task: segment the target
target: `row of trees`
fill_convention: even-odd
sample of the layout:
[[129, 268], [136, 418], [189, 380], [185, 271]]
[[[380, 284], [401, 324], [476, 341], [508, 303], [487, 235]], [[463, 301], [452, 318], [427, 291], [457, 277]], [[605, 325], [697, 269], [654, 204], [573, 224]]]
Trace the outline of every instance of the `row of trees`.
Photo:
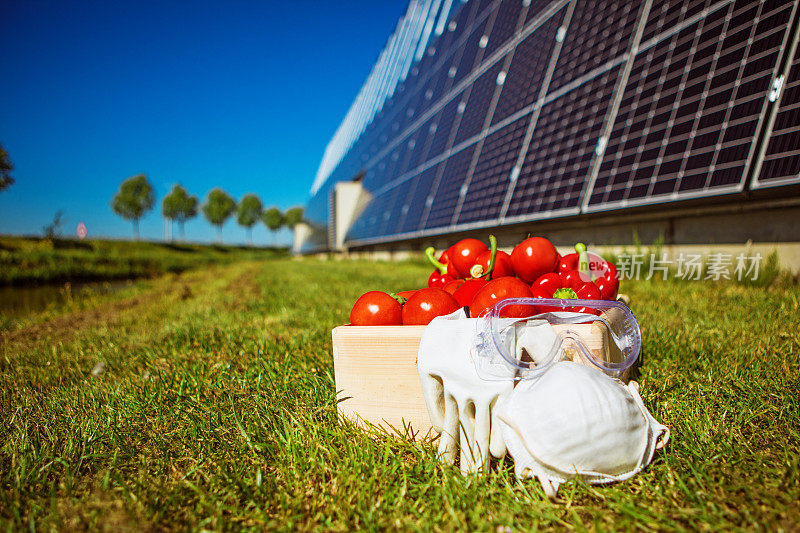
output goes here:
[[6, 151], [2, 145], [0, 145], [0, 191], [8, 187], [15, 182], [10, 172], [14, 169], [14, 167]]
[[[162, 201], [162, 214], [166, 219], [179, 224], [182, 239], [185, 235], [184, 225], [186, 221], [196, 217], [200, 210], [207, 221], [217, 227], [219, 240], [222, 241], [222, 227], [227, 220], [235, 214], [237, 223], [247, 230], [248, 242], [252, 242], [252, 229], [260, 220], [273, 234], [284, 226], [294, 228], [303, 218], [303, 207], [296, 207], [289, 209], [284, 213], [276, 207], [264, 209], [261, 200], [254, 194], [246, 194], [238, 203], [222, 189], [216, 188], [209, 192], [205, 202], [201, 206], [197, 197], [188, 193], [181, 185], [175, 185]], [[125, 180], [112, 200], [111, 205], [115, 213], [133, 222], [135, 238], [139, 238], [139, 219], [155, 205], [155, 197], [153, 188], [145, 176], [140, 174]]]

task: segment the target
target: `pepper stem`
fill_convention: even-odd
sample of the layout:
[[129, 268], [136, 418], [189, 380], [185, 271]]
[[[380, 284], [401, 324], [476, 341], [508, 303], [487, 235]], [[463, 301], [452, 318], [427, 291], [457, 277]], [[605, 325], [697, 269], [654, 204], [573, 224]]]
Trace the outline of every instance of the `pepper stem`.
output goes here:
[[495, 235], [489, 235], [490, 247], [490, 259], [487, 271], [486, 278], [487, 282], [492, 280], [492, 276], [495, 266], [497, 250], [497, 241]]
[[577, 293], [573, 289], [569, 288], [560, 288], [555, 291], [553, 295], [553, 299], [577, 299], [578, 297]]
[[442, 274], [447, 274], [447, 266], [438, 261], [435, 257], [435, 250], [432, 246], [425, 249], [425, 255], [431, 264]]
[[591, 281], [595, 280], [594, 279], [590, 269], [589, 260], [587, 249], [585, 244], [579, 242], [575, 244], [574, 248], [578, 254], [579, 258], [579, 262], [578, 267], [580, 273], [585, 276], [588, 276]]

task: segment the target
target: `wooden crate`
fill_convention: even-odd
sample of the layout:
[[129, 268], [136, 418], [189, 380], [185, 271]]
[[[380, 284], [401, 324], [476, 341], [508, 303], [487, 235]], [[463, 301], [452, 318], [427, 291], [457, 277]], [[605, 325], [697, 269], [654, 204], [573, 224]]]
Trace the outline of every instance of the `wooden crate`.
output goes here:
[[[422, 393], [417, 367], [417, 353], [424, 326], [347, 326], [338, 327], [332, 330], [333, 352], [338, 415], [364, 428], [376, 426], [391, 433], [420, 440], [435, 436]], [[556, 332], [566, 327], [579, 332], [589, 348], [598, 356], [611, 357], [607, 332], [593, 324], [581, 324], [567, 326], [555, 325]]]
[[362, 427], [378, 426], [390, 432], [421, 440], [433, 435], [426, 405], [423, 397], [416, 363], [419, 344], [425, 326], [348, 326], [335, 327], [332, 332], [334, 365], [338, 415], [348, 419]]

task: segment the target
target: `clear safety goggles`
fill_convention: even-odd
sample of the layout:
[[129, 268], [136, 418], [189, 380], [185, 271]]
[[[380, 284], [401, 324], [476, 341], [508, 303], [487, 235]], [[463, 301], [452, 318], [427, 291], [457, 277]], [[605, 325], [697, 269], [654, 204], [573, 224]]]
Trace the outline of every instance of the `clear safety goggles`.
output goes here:
[[[570, 360], [594, 367], [613, 377], [623, 379], [639, 357], [641, 346], [641, 332], [635, 316], [626, 305], [614, 301], [567, 299], [511, 298], [497, 303], [486, 315], [476, 320], [476, 333], [471, 355], [478, 375], [484, 380], [535, 379], [558, 361]], [[509, 315], [525, 317], [521, 318], [505, 318]]]

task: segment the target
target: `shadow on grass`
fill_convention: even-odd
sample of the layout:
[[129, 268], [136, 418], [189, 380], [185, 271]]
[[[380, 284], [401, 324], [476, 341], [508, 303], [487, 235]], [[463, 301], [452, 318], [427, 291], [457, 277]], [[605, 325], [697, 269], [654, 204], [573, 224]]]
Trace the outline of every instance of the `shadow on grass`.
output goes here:
[[72, 239], [53, 239], [53, 249], [73, 249], [88, 250], [90, 251], [95, 249], [92, 244], [88, 242], [85, 242]]
[[158, 246], [175, 251], [189, 253], [196, 252], [196, 249], [189, 246], [176, 243], [158, 243]]

